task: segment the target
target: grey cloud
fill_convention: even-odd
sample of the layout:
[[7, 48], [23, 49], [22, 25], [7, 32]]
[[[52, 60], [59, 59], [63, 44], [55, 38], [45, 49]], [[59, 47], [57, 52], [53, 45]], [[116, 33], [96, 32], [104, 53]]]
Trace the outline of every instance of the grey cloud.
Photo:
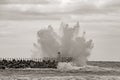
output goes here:
[[75, 3], [73, 4], [75, 5], [69, 6], [69, 5], [66, 7], [71, 9], [71, 13], [76, 14], [107, 14], [120, 11], [120, 1], [118, 0], [96, 0], [96, 3], [95, 0], [91, 0], [94, 2], [88, 2], [90, 1], [86, 2], [82, 2], [84, 3], [81, 5], [81, 1], [79, 1]]
[[[68, 3], [67, 3], [63, 5], [62, 3], [62, 6], [60, 0], [43, 0], [45, 1], [41, 0], [28, 0], [27, 1], [31, 1], [29, 2], [32, 3], [39, 1], [43, 5], [39, 4], [35, 5], [36, 4], [30, 5], [21, 5], [23, 4], [17, 5], [3, 5], [0, 9], [1, 13], [0, 14], [0, 18], [3, 19], [53, 19], [58, 20], [62, 18], [67, 16], [69, 17], [71, 15], [89, 15], [87, 14], [91, 15], [96, 14], [107, 15], [113, 13], [120, 14], [118, 13], [120, 10], [120, 1], [118, 0], [96, 0], [98, 1], [94, 0], [90, 1], [86, 0], [73, 0], [75, 1], [69, 0], [72, 2]], [[7, 0], [5, 1], [9, 1], [13, 2], [16, 1], [21, 2], [20, 0]], [[51, 4], [43, 4], [44, 3], [53, 3]], [[26, 1], [27, 0], [23, 0], [22, 1], [25, 3], [24, 1]]]
[[15, 12], [2, 12], [0, 16], [0, 19], [3, 20], [30, 20], [34, 19], [38, 20], [36, 19], [49, 20], [49, 19], [56, 20], [60, 20], [60, 16], [59, 18], [60, 15], [57, 16], [53, 15], [55, 16], [51, 15], [47, 15], [42, 13], [40, 14], [41, 13], [37, 14], [39, 13], [33, 13], [27, 12], [29, 13]]
[[49, 2], [49, 0], [0, 0], [0, 4], [48, 4]]
[[[120, 1], [118, 0], [96, 0], [98, 1], [94, 0], [90, 1], [81, 0], [77, 0], [70, 2], [72, 3], [67, 3], [63, 5], [62, 6], [59, 0], [51, 0], [53, 1], [47, 0], [42, 1], [44, 0], [25, 0], [26, 1], [31, 1], [29, 2], [33, 3], [37, 1], [42, 2], [40, 3], [44, 2], [43, 3], [45, 2], [52, 3], [54, 4], [45, 5], [41, 5], [43, 6], [41, 7], [40, 8], [41, 4], [37, 5], [26, 5], [28, 6], [22, 5], [22, 4], [18, 6], [16, 5], [12, 7], [12, 9], [16, 9], [22, 11], [20, 10], [24, 8], [25, 10], [26, 8], [26, 12], [29, 11], [34, 12], [38, 12], [38, 13], [40, 12], [36, 10], [44, 10], [44, 12], [48, 13], [46, 12], [50, 12], [47, 10], [51, 10], [53, 13], [58, 12], [64, 12], [62, 13], [67, 12], [71, 12], [76, 10], [77, 11], [81, 10], [81, 12], [86, 13], [84, 12], [88, 13], [91, 12], [89, 13], [94, 12], [92, 13], [99, 12], [105, 12], [110, 10], [111, 12], [111, 8], [113, 11], [114, 9], [117, 10], [113, 7], [115, 7], [119, 8], [120, 4]], [[11, 2], [15, 2], [12, 0], [11, 1]], [[25, 3], [24, 0], [22, 1], [24, 2], [22, 3]], [[11, 0], [9, 0], [7, 0], [9, 1]], [[16, 0], [18, 1], [20, 0]], [[9, 5], [8, 7], [10, 7]], [[87, 11], [89, 12], [86, 12]]]
[[106, 7], [111, 8], [115, 8], [116, 7], [120, 8], [120, 0], [111, 0], [106, 6]]
[[15, 36], [12, 32], [6, 31], [0, 31], [0, 38], [11, 37], [15, 37]]

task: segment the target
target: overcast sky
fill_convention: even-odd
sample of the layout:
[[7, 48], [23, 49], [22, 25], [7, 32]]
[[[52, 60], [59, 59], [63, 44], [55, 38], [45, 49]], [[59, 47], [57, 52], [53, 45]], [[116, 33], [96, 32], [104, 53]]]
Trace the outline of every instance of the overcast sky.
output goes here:
[[56, 30], [57, 30], [61, 21], [69, 23], [72, 25], [76, 23], [75, 22], [79, 21], [81, 26], [81, 28], [83, 31], [85, 30], [87, 34], [86, 35], [87, 38], [92, 38], [94, 41], [95, 45], [90, 57], [89, 60], [116, 60], [120, 61], [120, 33], [120, 0], [0, 0], [0, 57], [30, 57], [32, 53], [31, 54], [31, 50], [33, 47], [33, 42], [36, 42], [36, 33], [39, 29], [44, 27], [50, 24], [52, 24]]

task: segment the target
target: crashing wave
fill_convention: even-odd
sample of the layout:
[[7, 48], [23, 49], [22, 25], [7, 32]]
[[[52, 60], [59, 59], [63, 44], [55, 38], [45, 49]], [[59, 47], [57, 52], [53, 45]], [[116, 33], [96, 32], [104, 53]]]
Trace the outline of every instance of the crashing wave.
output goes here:
[[70, 62], [66, 63], [68, 62], [59, 62], [57, 68], [58, 70], [63, 71], [77, 70], [77, 71], [81, 70], [79, 71], [92, 71], [96, 72], [103, 71], [116, 71], [114, 69], [110, 68], [105, 68], [96, 66], [92, 66], [88, 65], [80, 67], [75, 65], [74, 63]]

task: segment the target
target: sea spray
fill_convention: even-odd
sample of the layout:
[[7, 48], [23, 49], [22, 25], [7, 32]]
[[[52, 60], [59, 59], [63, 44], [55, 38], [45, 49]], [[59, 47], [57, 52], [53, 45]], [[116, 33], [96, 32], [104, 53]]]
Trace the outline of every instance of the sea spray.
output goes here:
[[64, 57], [73, 57], [74, 59], [73, 58], [73, 63], [77, 65], [75, 66], [85, 66], [86, 64], [87, 59], [90, 54], [90, 50], [93, 48], [93, 44], [92, 40], [89, 40], [87, 41], [84, 36], [85, 36], [85, 32], [84, 31], [81, 35], [80, 32], [80, 26], [78, 21], [77, 24], [75, 26], [71, 27], [70, 28], [68, 24], [66, 24], [62, 23], [59, 30], [61, 32], [55, 32], [55, 31], [51, 25], [48, 26], [48, 28], [39, 30], [37, 33], [37, 38], [38, 36], [37, 43], [34, 43], [34, 47], [35, 46], [37, 50], [36, 53], [33, 54], [35, 58], [39, 56], [35, 56], [36, 55], [40, 55], [39, 57], [53, 57], [57, 57], [57, 53], [60, 52], [61, 52], [61, 56]]
[[70, 63], [64, 62], [59, 62], [57, 68], [58, 70], [63, 71], [78, 70], [82, 67], [79, 67], [75, 65], [73, 64], [75, 63], [69, 62]]

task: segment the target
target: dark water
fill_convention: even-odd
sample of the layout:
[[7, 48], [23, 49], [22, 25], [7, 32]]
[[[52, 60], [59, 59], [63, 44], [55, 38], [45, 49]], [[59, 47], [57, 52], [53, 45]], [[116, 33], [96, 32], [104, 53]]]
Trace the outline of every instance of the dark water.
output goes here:
[[118, 62], [90, 62], [87, 64], [97, 66], [103, 66], [101, 67], [95, 67], [87, 68], [83, 68], [79, 70], [61, 71], [57, 69], [10, 69], [0, 70], [0, 80], [120, 80], [120, 69], [119, 67], [120, 63]]

